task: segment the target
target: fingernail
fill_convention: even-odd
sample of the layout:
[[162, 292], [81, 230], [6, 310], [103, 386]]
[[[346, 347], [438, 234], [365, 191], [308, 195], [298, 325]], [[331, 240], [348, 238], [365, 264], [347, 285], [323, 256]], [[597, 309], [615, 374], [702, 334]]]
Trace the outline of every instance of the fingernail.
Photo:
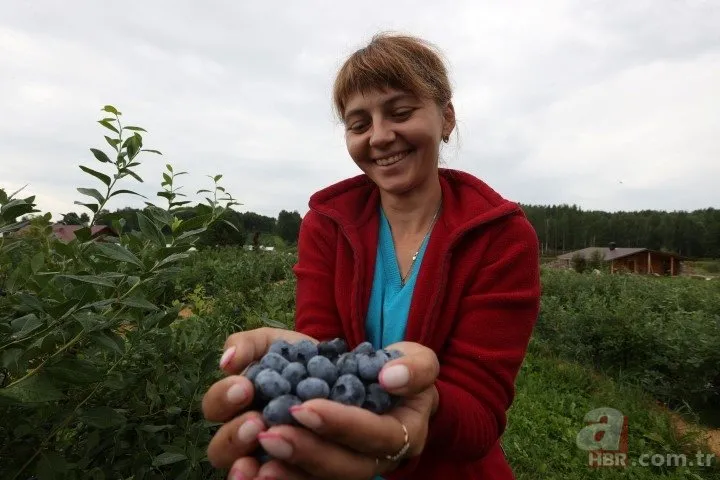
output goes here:
[[223, 369], [229, 363], [233, 356], [237, 347], [233, 346], [225, 350], [220, 360], [220, 368]]
[[233, 384], [228, 390], [226, 394], [227, 400], [231, 403], [235, 404], [239, 404], [243, 402], [247, 397], [247, 392], [244, 386], [237, 384]]
[[249, 480], [250, 477], [247, 476], [241, 472], [237, 470], [232, 470], [229, 476], [229, 480]]
[[254, 441], [257, 437], [261, 430], [261, 425], [257, 421], [253, 420], [247, 420], [239, 427], [238, 432], [238, 437], [240, 441], [246, 443], [250, 443]]
[[283, 460], [288, 459], [292, 456], [293, 450], [292, 446], [284, 439], [279, 435], [274, 433], [264, 432], [258, 435], [258, 439], [265, 450], [268, 454], [277, 459]]
[[399, 388], [407, 385], [409, 378], [409, 369], [404, 365], [394, 365], [382, 371], [380, 381], [383, 387], [391, 389]]
[[322, 425], [322, 419], [316, 413], [312, 411], [307, 408], [300, 406], [294, 406], [290, 408], [291, 414], [302, 424], [307, 427], [311, 429], [319, 429]]

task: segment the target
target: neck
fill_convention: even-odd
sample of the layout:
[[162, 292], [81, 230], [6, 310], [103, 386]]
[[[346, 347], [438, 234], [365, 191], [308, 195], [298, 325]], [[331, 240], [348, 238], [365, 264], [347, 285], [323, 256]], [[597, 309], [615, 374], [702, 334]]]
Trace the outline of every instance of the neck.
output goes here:
[[426, 233], [439, 207], [442, 193], [439, 179], [436, 175], [425, 185], [400, 196], [381, 192], [381, 204], [393, 232], [393, 236], [397, 239], [422, 235]]

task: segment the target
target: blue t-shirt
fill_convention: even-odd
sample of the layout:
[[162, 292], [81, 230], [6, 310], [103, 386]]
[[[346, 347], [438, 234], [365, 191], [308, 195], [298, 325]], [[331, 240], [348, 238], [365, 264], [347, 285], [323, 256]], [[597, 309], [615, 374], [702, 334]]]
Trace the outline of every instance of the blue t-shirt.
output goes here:
[[[367, 341], [371, 342], [375, 349], [380, 349], [397, 342], [404, 341], [408, 315], [414, 288], [429, 236], [424, 240], [405, 285], [401, 285], [401, 277], [389, 223], [381, 207], [380, 212], [380, 225], [377, 255], [375, 270], [366, 322]], [[383, 477], [376, 476], [374, 480], [383, 480]]]

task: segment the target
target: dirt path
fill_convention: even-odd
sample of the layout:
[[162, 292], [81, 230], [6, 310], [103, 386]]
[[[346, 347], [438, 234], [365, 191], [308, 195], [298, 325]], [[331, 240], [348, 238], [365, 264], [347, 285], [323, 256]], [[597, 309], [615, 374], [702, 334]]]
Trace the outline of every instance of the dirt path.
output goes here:
[[678, 414], [673, 412], [668, 411], [675, 430], [679, 435], [683, 435], [689, 431], [697, 431], [701, 432], [699, 439], [704, 439], [711, 452], [715, 454], [716, 458], [720, 458], [720, 429], [712, 429], [701, 427], [697, 425], [689, 423]]

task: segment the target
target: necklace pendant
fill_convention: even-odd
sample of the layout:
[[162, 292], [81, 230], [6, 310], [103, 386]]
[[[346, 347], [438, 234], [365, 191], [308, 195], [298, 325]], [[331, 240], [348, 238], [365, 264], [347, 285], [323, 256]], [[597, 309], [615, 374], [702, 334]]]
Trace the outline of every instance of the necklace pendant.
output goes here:
[[413, 255], [412, 259], [413, 263], [415, 261], [418, 255], [418, 252], [417, 252]]

